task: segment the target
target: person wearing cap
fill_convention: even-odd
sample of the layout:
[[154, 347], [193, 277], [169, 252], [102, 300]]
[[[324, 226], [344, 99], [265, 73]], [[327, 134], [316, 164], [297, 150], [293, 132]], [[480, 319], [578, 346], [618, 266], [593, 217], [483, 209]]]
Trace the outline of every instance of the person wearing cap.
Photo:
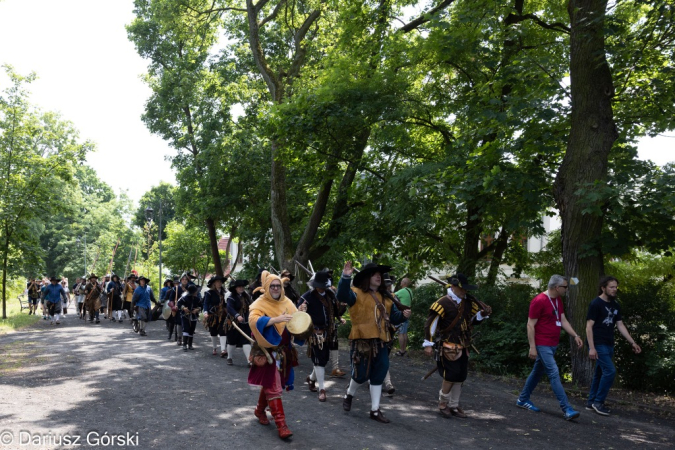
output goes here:
[[182, 328], [182, 337], [183, 349], [184, 351], [193, 350], [193, 342], [194, 334], [201, 309], [202, 309], [202, 303], [197, 294], [199, 289], [195, 284], [190, 284], [187, 288], [187, 294], [178, 299], [177, 308], [181, 316]]
[[306, 378], [310, 391], [317, 392], [316, 383], [318, 383], [318, 398], [320, 402], [325, 402], [327, 398], [324, 382], [325, 378], [325, 368], [330, 359], [330, 352], [337, 349], [337, 331], [334, 325], [335, 320], [340, 320], [339, 303], [334, 293], [330, 288], [332, 283], [328, 271], [318, 271], [307, 283], [311, 289], [301, 296], [299, 310], [305, 309], [310, 316], [314, 327], [314, 332], [308, 341], [308, 355], [311, 359], [313, 364], [313, 372]]
[[253, 363], [249, 371], [248, 384], [261, 387], [258, 403], [254, 413], [259, 422], [264, 425], [270, 424], [264, 408], [269, 407], [277, 427], [279, 437], [285, 440], [293, 435], [287, 425], [281, 397], [284, 386], [288, 391], [293, 390], [294, 376], [293, 367], [298, 366], [297, 353], [292, 344], [292, 338], [286, 327], [297, 309], [294, 303], [284, 295], [284, 279], [263, 270], [260, 279], [260, 286], [253, 292], [262, 294], [249, 307], [249, 322], [256, 344], [253, 348], [251, 358]]
[[220, 342], [221, 352], [221, 357], [224, 358], [228, 356], [227, 345], [227, 302], [226, 298], [227, 294], [223, 286], [225, 278], [221, 276], [212, 276], [206, 285], [209, 289], [204, 295], [204, 300], [203, 304], [205, 321], [212, 340], [212, 353], [214, 356], [218, 354], [218, 342]]
[[100, 323], [99, 315], [100, 303], [100, 295], [102, 290], [98, 282], [98, 277], [93, 273], [88, 276], [88, 281], [85, 287], [85, 299], [84, 301], [85, 317], [87, 312], [89, 313], [89, 323], [95, 321], [96, 324]]
[[59, 318], [59, 314], [61, 310], [61, 301], [67, 301], [67, 297], [63, 288], [60, 284], [61, 278], [51, 277], [50, 280], [50, 284], [45, 287], [45, 304], [50, 320], [50, 324], [60, 324]]
[[126, 279], [123, 289], [123, 303], [122, 307], [131, 322], [133, 316], [132, 311], [132, 304], [133, 294], [137, 286], [136, 281], [136, 277], [132, 272]]
[[464, 274], [458, 273], [448, 277], [447, 294], [439, 299], [431, 305], [424, 329], [424, 348], [426, 356], [432, 356], [435, 348], [438, 373], [443, 379], [439, 395], [438, 409], [441, 415], [446, 418], [454, 417], [467, 418], [466, 414], [459, 405], [462, 386], [467, 377], [468, 371], [469, 349], [471, 342], [473, 325], [481, 322], [491, 314], [491, 308], [476, 299], [468, 292], [476, 290], [477, 286], [469, 284], [468, 278]]
[[150, 280], [144, 276], [140, 276], [139, 279], [139, 286], [135, 289], [132, 300], [134, 304], [134, 308], [136, 312], [136, 318], [139, 322], [140, 332], [140, 336], [148, 336], [145, 330], [146, 325], [150, 318], [151, 303], [157, 303], [152, 289], [149, 285]]
[[122, 312], [123, 305], [122, 304], [122, 288], [119, 277], [116, 273], [111, 276], [111, 281], [106, 286], [107, 297], [109, 298], [110, 318], [112, 322], [116, 322], [116, 315], [119, 323], [123, 323]]
[[568, 281], [565, 277], [558, 275], [553, 275], [549, 281], [547, 290], [534, 297], [530, 304], [527, 325], [527, 333], [529, 344], [529, 358], [535, 360], [534, 366], [519, 396], [516, 405], [521, 408], [536, 412], [541, 410], [531, 402], [530, 397], [544, 373], [547, 375], [552, 389], [557, 398], [565, 420], [572, 420], [579, 417], [580, 413], [572, 408], [561, 382], [557, 365], [554, 358], [562, 328], [574, 338], [578, 348], [583, 347], [583, 341], [575, 331], [565, 317], [562, 297], [566, 294], [569, 287]]
[[395, 299], [388, 291], [383, 281], [382, 275], [390, 271], [391, 267], [371, 263], [364, 265], [354, 278], [353, 288], [350, 284], [353, 271], [351, 261], [347, 261], [344, 266], [343, 273], [338, 285], [337, 300], [348, 304], [352, 326], [350, 334], [350, 355], [352, 363], [352, 370], [350, 383], [343, 401], [343, 409], [350, 412], [354, 395], [359, 385], [368, 380], [370, 384], [371, 403], [370, 418], [381, 423], [390, 423], [380, 410], [380, 404], [383, 381], [389, 369], [389, 353], [386, 346], [393, 338], [393, 326], [404, 322], [410, 315], [410, 309], [400, 310]]
[[[251, 336], [251, 329], [248, 323], [251, 298], [245, 289], [248, 284], [247, 280], [243, 279], [232, 280], [229, 285], [229, 294], [226, 301], [227, 314], [227, 320], [231, 323], [236, 324], [238, 328], [248, 336]], [[227, 359], [228, 366], [233, 364], [233, 355], [235, 348], [242, 348], [244, 354], [248, 363], [251, 351], [251, 342], [237, 330], [233, 325], [229, 324], [226, 337], [228, 358]]]
[[[172, 289], [174, 285], [173, 279], [167, 278], [164, 283], [162, 288], [160, 291], [160, 304], [164, 305], [167, 302], [172, 302], [168, 294]], [[165, 320], [168, 333], [168, 340], [171, 340], [174, 330], [176, 324], [173, 318], [173, 314]], [[170, 303], [172, 313], [174, 312], [175, 304]]]

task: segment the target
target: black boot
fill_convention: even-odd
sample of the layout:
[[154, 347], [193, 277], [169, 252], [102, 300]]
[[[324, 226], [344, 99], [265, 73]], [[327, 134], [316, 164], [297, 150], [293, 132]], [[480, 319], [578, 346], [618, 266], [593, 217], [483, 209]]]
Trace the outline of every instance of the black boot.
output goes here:
[[175, 324], [171, 322], [167, 322], [167, 326], [169, 334], [168, 335], [168, 340], [171, 340], [173, 333]]
[[189, 337], [188, 340], [188, 346], [189, 350], [194, 350], [193, 346], [192, 345], [193, 341], [193, 337]]
[[181, 339], [182, 344], [183, 348], [183, 351], [188, 351], [188, 346], [187, 348], [188, 342], [188, 337], [184, 336]]

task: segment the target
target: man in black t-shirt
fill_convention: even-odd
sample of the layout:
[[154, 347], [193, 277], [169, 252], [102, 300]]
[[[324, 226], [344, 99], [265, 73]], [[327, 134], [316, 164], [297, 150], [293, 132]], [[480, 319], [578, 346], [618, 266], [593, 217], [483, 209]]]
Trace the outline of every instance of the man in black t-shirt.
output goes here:
[[613, 383], [617, 371], [613, 363], [614, 347], [614, 325], [632, 346], [634, 353], [638, 354], [642, 351], [640, 347], [631, 337], [623, 322], [619, 305], [616, 300], [618, 288], [618, 280], [610, 275], [601, 279], [599, 285], [599, 296], [591, 302], [588, 310], [586, 331], [589, 350], [589, 358], [596, 361], [596, 365], [589, 395], [586, 405], [586, 409], [595, 411], [601, 415], [609, 415], [610, 411], [604, 406], [604, 402]]

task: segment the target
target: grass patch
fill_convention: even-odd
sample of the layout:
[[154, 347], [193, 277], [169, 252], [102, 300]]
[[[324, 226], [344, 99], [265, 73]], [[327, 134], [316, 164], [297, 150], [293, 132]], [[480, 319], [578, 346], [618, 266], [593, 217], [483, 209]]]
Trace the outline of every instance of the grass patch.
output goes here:
[[28, 315], [28, 309], [20, 310], [20, 304], [15, 295], [7, 297], [7, 319], [0, 319], [0, 335], [15, 331], [40, 321], [41, 317], [42, 317], [41, 310], [38, 311], [40, 315]]

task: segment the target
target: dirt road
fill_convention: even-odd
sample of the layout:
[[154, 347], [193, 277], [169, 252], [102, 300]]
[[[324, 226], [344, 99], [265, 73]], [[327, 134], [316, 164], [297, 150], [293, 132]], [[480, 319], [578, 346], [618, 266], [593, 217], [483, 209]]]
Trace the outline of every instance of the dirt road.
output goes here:
[[[543, 411], [537, 414], [514, 407], [521, 381], [506, 382], [471, 373], [462, 394], [462, 405], [471, 417], [467, 419], [442, 419], [435, 410], [440, 379], [436, 374], [424, 382], [419, 381], [432, 364], [392, 356], [392, 376], [397, 390], [393, 397], [383, 397], [381, 407], [392, 424], [380, 424], [368, 418], [370, 402], [368, 389], [363, 385], [356, 394], [352, 410], [346, 414], [340, 405], [348, 379], [332, 379], [327, 383], [328, 401], [321, 404], [302, 382], [312, 366], [302, 350], [295, 391], [283, 394], [288, 424], [294, 435], [287, 443], [278, 439], [274, 425], [260, 426], [252, 414], [259, 390], [246, 384], [248, 369], [241, 350], [234, 355], [234, 366], [227, 366], [222, 358], [211, 356], [210, 338], [199, 324], [194, 351], [185, 353], [166, 339], [164, 322], [149, 323], [147, 338], [134, 333], [128, 323], [88, 324], [71, 315], [58, 326], [43, 321], [30, 328], [0, 338], [0, 448], [75, 448], [91, 446], [172, 450], [237, 448], [330, 449], [393, 449], [480, 448], [511, 449], [538, 448], [591, 449], [672, 448], [675, 441], [675, 420], [640, 410], [616, 408], [612, 417], [602, 417], [583, 409], [580, 399], [573, 402], [583, 413], [578, 421], [565, 422], [548, 385], [541, 386], [532, 398]], [[347, 367], [347, 351], [341, 350], [341, 366]], [[54, 445], [68, 438], [72, 445]]]

